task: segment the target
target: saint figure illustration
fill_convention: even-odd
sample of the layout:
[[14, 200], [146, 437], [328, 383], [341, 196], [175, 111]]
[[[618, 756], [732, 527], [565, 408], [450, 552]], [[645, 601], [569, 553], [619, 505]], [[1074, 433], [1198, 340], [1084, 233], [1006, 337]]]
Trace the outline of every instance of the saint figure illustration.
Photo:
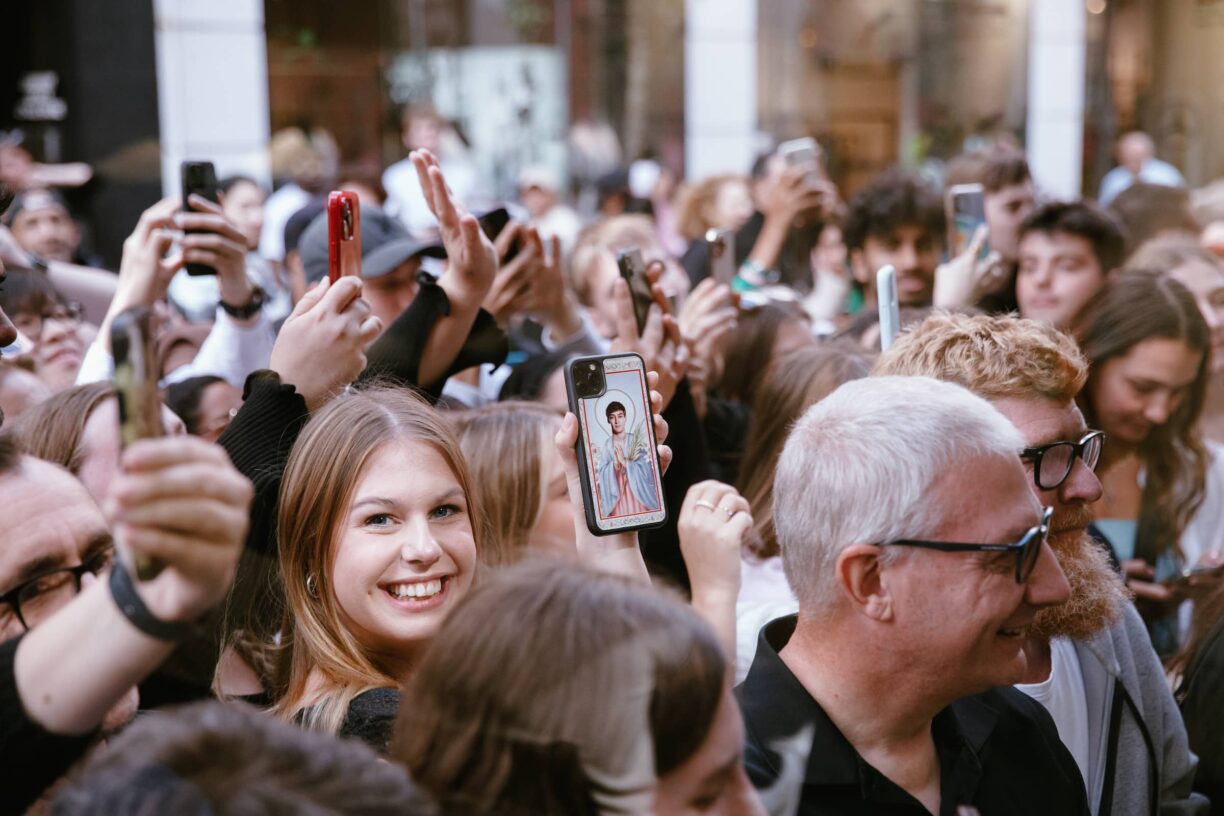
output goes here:
[[633, 515], [659, 510], [652, 463], [653, 453], [640, 420], [631, 431], [626, 432], [626, 410], [622, 403], [613, 401], [606, 406], [606, 417], [612, 433], [602, 448], [593, 450], [601, 512], [604, 517]]

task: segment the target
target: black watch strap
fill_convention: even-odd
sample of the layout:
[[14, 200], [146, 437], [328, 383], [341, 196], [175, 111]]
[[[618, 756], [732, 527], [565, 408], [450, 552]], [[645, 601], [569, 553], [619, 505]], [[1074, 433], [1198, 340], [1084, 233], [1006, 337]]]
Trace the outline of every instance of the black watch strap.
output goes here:
[[121, 560], [116, 560], [112, 566], [109, 581], [109, 587], [114, 601], [126, 619], [142, 632], [156, 639], [167, 641], [178, 641], [184, 639], [194, 631], [194, 622], [168, 622], [155, 617], [148, 609], [136, 591], [129, 574]]
[[266, 301], [266, 294], [260, 287], [254, 286], [251, 298], [247, 304], [240, 306], [234, 306], [227, 303], [223, 300], [219, 301], [219, 306], [229, 315], [237, 319], [247, 319], [258, 313]]

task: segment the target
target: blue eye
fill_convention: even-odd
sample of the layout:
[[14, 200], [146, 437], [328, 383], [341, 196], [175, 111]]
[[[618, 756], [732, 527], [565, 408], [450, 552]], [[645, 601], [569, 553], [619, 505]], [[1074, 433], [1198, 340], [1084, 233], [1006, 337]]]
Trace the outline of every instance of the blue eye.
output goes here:
[[388, 526], [392, 521], [391, 515], [383, 513], [370, 516], [363, 522], [367, 526]]
[[457, 505], [450, 504], [446, 505], [443, 505], [435, 509], [431, 514], [433, 518], [447, 518], [458, 514], [462, 512], [460, 508]]

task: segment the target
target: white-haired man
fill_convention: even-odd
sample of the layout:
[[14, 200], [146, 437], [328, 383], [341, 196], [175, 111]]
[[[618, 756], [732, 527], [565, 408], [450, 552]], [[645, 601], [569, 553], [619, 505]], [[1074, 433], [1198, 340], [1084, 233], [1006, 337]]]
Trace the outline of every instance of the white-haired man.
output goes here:
[[1082, 777], [1043, 707], [1008, 686], [1025, 674], [1024, 631], [1040, 609], [1066, 601], [1069, 585], [1047, 543], [1049, 514], [1034, 497], [1016, 451], [1025, 447], [1018, 431], [989, 404], [960, 387], [926, 378], [877, 377], [848, 383], [806, 412], [789, 437], [776, 470], [774, 516], [785, 572], [799, 602], [799, 613], [765, 626], [749, 676], [737, 690], [747, 729], [746, 765], [755, 784], [769, 789], [792, 774], [795, 753], [805, 754], [798, 814], [955, 813], [964, 805], [986, 814], [1087, 814]]

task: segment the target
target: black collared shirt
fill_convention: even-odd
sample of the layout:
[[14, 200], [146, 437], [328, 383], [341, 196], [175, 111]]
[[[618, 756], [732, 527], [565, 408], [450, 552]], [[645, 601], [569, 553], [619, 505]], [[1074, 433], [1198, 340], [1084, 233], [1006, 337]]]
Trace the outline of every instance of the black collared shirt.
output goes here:
[[[771, 622], [762, 631], [754, 662], [744, 682], [736, 690], [746, 726], [745, 762], [750, 778], [769, 803], [785, 800], [788, 792], [778, 789], [802, 784], [796, 816], [831, 816], [835, 814], [927, 814], [923, 804], [864, 761], [777, 654], [795, 631], [794, 615]], [[957, 816], [958, 805], [973, 805], [982, 816], [1086, 816], [1090, 813], [1078, 767], [1058, 737], [1055, 725], [1043, 707], [1018, 691], [1006, 687], [955, 702], [933, 718], [932, 733], [941, 771], [941, 815]], [[804, 763], [801, 775], [797, 763]]]

